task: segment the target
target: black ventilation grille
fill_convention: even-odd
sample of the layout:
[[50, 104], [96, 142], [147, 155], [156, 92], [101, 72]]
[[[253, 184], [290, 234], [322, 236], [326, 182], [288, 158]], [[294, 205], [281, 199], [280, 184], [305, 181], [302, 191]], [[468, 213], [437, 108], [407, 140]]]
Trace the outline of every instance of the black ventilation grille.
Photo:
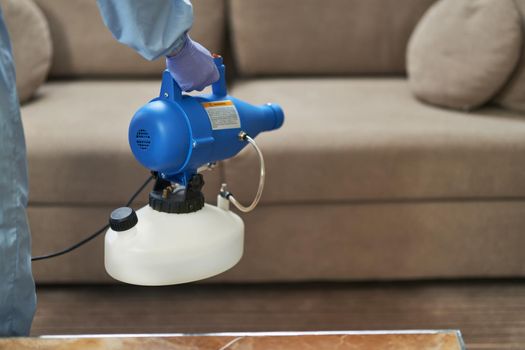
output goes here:
[[143, 129], [139, 129], [136, 134], [136, 143], [139, 148], [143, 150], [147, 150], [150, 146], [151, 142], [150, 136], [147, 130]]

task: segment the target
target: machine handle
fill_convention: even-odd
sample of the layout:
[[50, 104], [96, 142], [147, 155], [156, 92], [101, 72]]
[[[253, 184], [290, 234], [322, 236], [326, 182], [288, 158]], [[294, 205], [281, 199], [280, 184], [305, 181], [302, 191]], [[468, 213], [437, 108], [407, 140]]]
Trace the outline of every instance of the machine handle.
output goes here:
[[212, 84], [212, 88], [213, 94], [219, 97], [223, 97], [227, 96], [227, 91], [225, 75], [225, 65], [223, 64], [223, 60], [222, 56], [215, 54], [213, 54], [214, 60], [215, 63], [219, 72], [219, 78], [216, 82]]
[[168, 100], [178, 101], [182, 99], [182, 91], [180, 87], [171, 75], [171, 73], [166, 69], [163, 73], [160, 94], [159, 98], [170, 99]]
[[[175, 101], [179, 101], [182, 97], [182, 90], [176, 81], [172, 77], [169, 71], [167, 69], [163, 72], [162, 81], [160, 95], [161, 98], [169, 99]], [[212, 90], [214, 95], [218, 97], [223, 97], [227, 96], [227, 90], [225, 76], [225, 66], [223, 63], [223, 58], [219, 55], [213, 53], [214, 62], [219, 72], [219, 78], [216, 82], [212, 84]]]

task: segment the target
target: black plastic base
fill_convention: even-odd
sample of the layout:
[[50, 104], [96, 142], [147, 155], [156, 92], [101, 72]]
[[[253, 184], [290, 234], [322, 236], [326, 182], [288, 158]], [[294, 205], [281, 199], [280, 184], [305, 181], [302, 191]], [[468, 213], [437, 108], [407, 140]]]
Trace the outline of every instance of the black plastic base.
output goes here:
[[165, 180], [158, 178], [153, 189], [149, 195], [149, 206], [156, 211], [170, 213], [178, 213], [178, 214], [195, 212], [203, 208], [205, 203], [205, 198], [201, 191], [201, 190], [204, 185], [204, 181], [201, 174], [195, 174], [186, 187], [173, 190], [171, 186], [171, 183]]

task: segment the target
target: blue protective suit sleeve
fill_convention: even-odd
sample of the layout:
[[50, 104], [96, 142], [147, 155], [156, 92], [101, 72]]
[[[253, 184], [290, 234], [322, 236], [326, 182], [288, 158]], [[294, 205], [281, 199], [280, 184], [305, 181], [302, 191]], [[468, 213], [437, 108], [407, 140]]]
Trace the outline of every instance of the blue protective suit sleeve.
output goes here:
[[118, 41], [133, 48], [146, 59], [153, 60], [177, 51], [184, 44], [185, 38], [184, 34], [191, 28], [193, 21], [193, 12], [190, 0], [97, 0], [98, 5], [105, 24], [110, 30]]
[[8, 33], [0, 10], [0, 336], [28, 336], [36, 306], [36, 299], [35, 288], [31, 268], [31, 239], [26, 214], [26, 210], [28, 195], [28, 184], [25, 143], [16, 89], [15, 73], [13, 60]]

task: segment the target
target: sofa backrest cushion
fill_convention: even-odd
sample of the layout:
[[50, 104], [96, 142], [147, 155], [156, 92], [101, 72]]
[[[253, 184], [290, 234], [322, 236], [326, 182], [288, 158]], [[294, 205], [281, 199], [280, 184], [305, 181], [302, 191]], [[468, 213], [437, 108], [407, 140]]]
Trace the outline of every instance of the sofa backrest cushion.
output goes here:
[[520, 112], [525, 112], [525, 0], [514, 0], [517, 6], [521, 16], [521, 25], [523, 40], [520, 60], [517, 67], [512, 74], [511, 78], [507, 84], [497, 97], [496, 101], [503, 107]]
[[240, 75], [278, 75], [285, 74], [308, 75], [349, 74], [401, 74], [405, 72], [405, 51], [408, 39], [414, 27], [424, 12], [436, 0], [242, 0], [231, 0], [229, 16], [234, 54]]
[[16, 85], [20, 104], [28, 101], [35, 93], [38, 88], [46, 79], [52, 60], [52, 45], [49, 27], [45, 17], [33, 0], [0, 0], [0, 4], [9, 34], [11, 43], [16, 72]]
[[[98, 10], [96, 0], [35, 0], [46, 16], [50, 26], [54, 48], [54, 57], [50, 73], [50, 77], [74, 77], [97, 76], [127, 77], [148, 76], [159, 76], [165, 65], [164, 59], [159, 59], [153, 62], [148, 62], [130, 48], [117, 42], [108, 29], [104, 25]], [[195, 18], [193, 27], [190, 33], [192, 37], [214, 52], [222, 51], [225, 23], [224, 0], [199, 0], [193, 2]]]
[[412, 92], [423, 101], [443, 107], [465, 110], [471, 110], [488, 102], [500, 91], [515, 70], [522, 51], [523, 39], [522, 19], [514, 0], [441, 0], [429, 9], [415, 29], [408, 46], [407, 55], [409, 81]]

